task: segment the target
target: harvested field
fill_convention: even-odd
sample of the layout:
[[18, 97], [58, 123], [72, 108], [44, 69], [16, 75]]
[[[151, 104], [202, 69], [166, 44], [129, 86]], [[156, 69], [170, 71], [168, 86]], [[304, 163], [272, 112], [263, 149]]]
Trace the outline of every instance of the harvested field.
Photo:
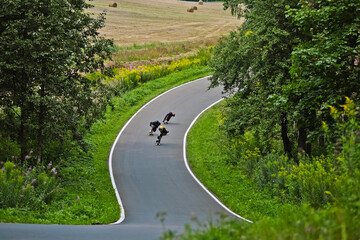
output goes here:
[[235, 30], [242, 23], [237, 18], [231, 15], [230, 11], [224, 11], [221, 2], [206, 2], [205, 0], [203, 5], [197, 5], [197, 10], [192, 13], [187, 12], [187, 9], [199, 3], [193, 2], [170, 0], [146, 0], [142, 1], [136, 0], [123, 0], [115, 1], [117, 4], [117, 8], [109, 7], [109, 1], [101, 0], [94, 0], [89, 3], [96, 6], [89, 11], [96, 13], [100, 13], [105, 10], [107, 13], [105, 27], [99, 32], [108, 38], [112, 38], [117, 45], [124, 46], [140, 45], [156, 43], [192, 42], [193, 44], [197, 42], [215, 42], [221, 35], [228, 34], [231, 30]]

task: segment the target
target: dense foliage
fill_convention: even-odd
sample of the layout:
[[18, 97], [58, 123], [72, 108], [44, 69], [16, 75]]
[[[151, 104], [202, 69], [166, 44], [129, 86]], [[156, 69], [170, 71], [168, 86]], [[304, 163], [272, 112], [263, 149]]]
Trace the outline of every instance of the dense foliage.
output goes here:
[[225, 1], [225, 7], [229, 7], [240, 17], [245, 17], [246, 21], [240, 29], [224, 39], [216, 49], [212, 64], [215, 71], [212, 80], [213, 86], [223, 83], [226, 91], [235, 91], [234, 97], [229, 100], [229, 110], [226, 121], [227, 131], [234, 137], [238, 137], [250, 129], [254, 135], [261, 143], [260, 149], [262, 153], [269, 153], [271, 146], [269, 139], [282, 139], [284, 154], [298, 162], [297, 154], [320, 155], [326, 153], [326, 143], [336, 141], [335, 133], [331, 136], [325, 136], [322, 126], [322, 121], [328, 121], [329, 127], [333, 126], [327, 105], [339, 106], [344, 103], [345, 96], [351, 97], [355, 101], [359, 100], [359, 40], [359, 17], [360, 5], [359, 1], [281, 1], [277, 0], [269, 1], [240, 1]]
[[[243, 1], [238, 1], [225, 1], [225, 7], [229, 7], [240, 17], [244, 16], [247, 20], [242, 27], [224, 40], [215, 50], [215, 54], [212, 64], [215, 70], [212, 80], [213, 85], [223, 84], [226, 90], [235, 90], [235, 96], [229, 100], [222, 122], [228, 134], [230, 163], [242, 167], [249, 177], [253, 177], [261, 189], [270, 189], [274, 195], [299, 203], [306, 202], [317, 208], [336, 201], [331, 193], [339, 191], [340, 179], [359, 167], [355, 163], [351, 168], [343, 166], [344, 162], [353, 163], [358, 161], [352, 157], [346, 160], [338, 156], [349, 150], [346, 139], [357, 134], [359, 117], [353, 101], [358, 102], [360, 85], [359, 53], [360, 45], [359, 19], [360, 1], [296, 1]], [[352, 133], [339, 131], [339, 113], [334, 121], [333, 114], [340, 106], [344, 108], [340, 118], [352, 126]], [[279, 152], [278, 144], [281, 140], [283, 144], [283, 150]], [[359, 141], [352, 137], [352, 141]]]
[[279, 104], [274, 104], [272, 98], [277, 95], [283, 96], [283, 86], [290, 83], [290, 76], [289, 69], [291, 65], [291, 57], [292, 49], [301, 41], [301, 36], [296, 27], [285, 17], [285, 4], [296, 7], [297, 0], [283, 2], [279, 1], [251, 1], [256, 3], [255, 7], [248, 5], [249, 10], [244, 12], [246, 21], [238, 32], [234, 32], [217, 46], [212, 64], [215, 71], [212, 80], [212, 86], [222, 84], [227, 91], [236, 91], [234, 98], [229, 100], [231, 111], [226, 122], [228, 130], [233, 136], [238, 136], [244, 133], [249, 128], [253, 129], [259, 141], [263, 144], [261, 151], [266, 152], [270, 151], [269, 140], [275, 133], [279, 133], [284, 145], [284, 150], [290, 157], [292, 153], [292, 146], [289, 139], [288, 123], [288, 112]]
[[98, 81], [90, 81], [83, 73], [104, 69], [104, 60], [110, 57], [110, 49], [112, 45], [112, 41], [99, 36], [97, 31], [104, 25], [104, 15], [100, 14], [96, 19], [84, 11], [92, 6], [84, 1], [61, 0], [51, 1], [46, 0], [26, 1], [3, 1], [0, 7], [0, 51], [2, 55], [0, 61], [0, 127], [0, 158], [1, 162], [0, 179], [0, 208], [21, 208], [42, 209], [53, 200], [58, 192], [60, 184], [57, 178], [57, 168], [72, 155], [86, 148], [83, 139], [86, 131], [103, 113], [106, 108], [108, 100], [105, 85]]
[[[287, 12], [289, 19], [304, 33], [305, 39], [294, 50], [291, 57], [292, 65], [290, 69], [291, 77], [291, 83], [284, 88], [286, 102], [285, 109], [291, 113], [293, 121], [297, 123], [297, 128], [304, 133], [303, 142], [299, 147], [311, 155], [311, 148], [318, 149], [324, 145], [324, 143], [317, 144], [318, 140], [324, 136], [321, 130], [321, 121], [330, 121], [328, 105], [332, 105], [336, 107], [343, 104], [346, 96], [358, 101], [360, 97], [359, 91], [360, 87], [360, 71], [359, 64], [360, 42], [360, 33], [359, 29], [360, 21], [360, 2], [355, 0], [347, 0], [345, 1], [316, 1], [313, 3], [302, 2], [301, 9], [289, 9]], [[328, 136], [327, 141], [335, 142], [338, 136]]]
[[[89, 127], [101, 114], [105, 107], [107, 99], [101, 83], [88, 80], [83, 73], [97, 70], [102, 68], [105, 59], [109, 57], [112, 42], [99, 36], [97, 30], [104, 25], [104, 15], [99, 15], [97, 19], [83, 11], [91, 6], [84, 1], [61, 0], [51, 1], [47, 0], [27, 1], [20, 1], [3, 1], [0, 7], [0, 51], [2, 55], [0, 61], [0, 118], [2, 146], [1, 156], [2, 160], [10, 155], [20, 155], [19, 162], [24, 162], [25, 155], [32, 149], [42, 160], [47, 161], [52, 157], [60, 157], [75, 142], [80, 143], [85, 129]], [[13, 149], [21, 149], [17, 154]]]

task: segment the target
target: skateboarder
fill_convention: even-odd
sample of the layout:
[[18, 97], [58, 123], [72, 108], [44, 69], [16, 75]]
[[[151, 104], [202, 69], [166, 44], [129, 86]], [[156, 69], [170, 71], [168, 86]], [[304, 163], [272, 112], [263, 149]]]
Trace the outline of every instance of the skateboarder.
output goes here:
[[160, 145], [160, 140], [161, 142], [162, 137], [168, 135], [166, 134], [170, 132], [168, 131], [162, 126], [159, 127], [160, 134], [157, 138], [156, 143], [156, 145]]
[[166, 124], [170, 121], [171, 117], [175, 117], [175, 114], [171, 112], [167, 113], [163, 121], [164, 124]]
[[160, 125], [161, 124], [157, 119], [156, 121], [150, 122], [150, 127], [151, 127], [149, 132], [149, 136], [152, 136], [153, 134]]

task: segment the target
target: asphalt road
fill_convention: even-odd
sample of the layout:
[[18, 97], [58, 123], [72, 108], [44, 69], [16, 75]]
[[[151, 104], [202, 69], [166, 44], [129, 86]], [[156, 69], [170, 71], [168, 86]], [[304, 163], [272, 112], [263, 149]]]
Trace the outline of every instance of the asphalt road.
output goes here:
[[[210, 81], [204, 78], [174, 89], [154, 99], [136, 113], [120, 133], [111, 151], [109, 159], [109, 165], [112, 172], [114, 187], [119, 194], [119, 201], [123, 209], [119, 222], [109, 225], [81, 226], [59, 225], [9, 224], [0, 224], [0, 240], [7, 239], [49, 239], [54, 240], [61, 239], [116, 239], [145, 240], [158, 239], [164, 229], [170, 229], [178, 232], [182, 232], [186, 223], [194, 223], [190, 220], [195, 217], [201, 221], [218, 220], [220, 212], [235, 218], [239, 217], [230, 212], [214, 197], [207, 192], [192, 175], [186, 165], [183, 150], [184, 136], [192, 122], [201, 111], [222, 98], [222, 88], [207, 90]], [[165, 127], [169, 131], [168, 135], [163, 137], [161, 146], [156, 146], [155, 142], [158, 131], [152, 136], [147, 135], [150, 128], [149, 123], [155, 120], [163, 121], [165, 114], [170, 111], [176, 114]], [[164, 226], [156, 216], [159, 213], [166, 213], [164, 222]]]

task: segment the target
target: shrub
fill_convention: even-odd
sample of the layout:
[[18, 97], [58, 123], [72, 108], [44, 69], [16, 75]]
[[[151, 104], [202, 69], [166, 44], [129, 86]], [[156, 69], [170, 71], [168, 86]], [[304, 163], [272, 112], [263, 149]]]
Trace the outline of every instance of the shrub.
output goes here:
[[[314, 157], [308, 161], [299, 162], [299, 166], [293, 165], [290, 170], [286, 176], [286, 191], [289, 195], [291, 199], [296, 199], [301, 202], [305, 202], [309, 203], [314, 207], [320, 207], [325, 205], [333, 201], [331, 194], [336, 191], [337, 176], [335, 173], [336, 168], [334, 166], [332, 158], [322, 156]], [[282, 175], [286, 174], [284, 171], [280, 171], [278, 175]]]
[[279, 156], [274, 152], [263, 157], [259, 159], [255, 172], [254, 177], [256, 183], [258, 188], [262, 190], [266, 190], [267, 189], [271, 190], [272, 194], [275, 195], [281, 196], [281, 192], [285, 187], [286, 183], [285, 178], [278, 175], [279, 171], [284, 170], [289, 167], [290, 160], [284, 156]]
[[[360, 107], [354, 101], [347, 97], [343, 106], [341, 104], [342, 110], [336, 108], [332, 106], [329, 106], [330, 112], [336, 123], [336, 131], [340, 137], [339, 142], [339, 147], [341, 150], [339, 154], [336, 158], [338, 162], [340, 170], [338, 184], [339, 192], [334, 196], [338, 200], [338, 204], [345, 208], [355, 216], [360, 219], [360, 139], [360, 126], [359, 117], [360, 119], [359, 111]], [[324, 124], [326, 130], [326, 124]]]
[[3, 163], [2, 162], [3, 166], [0, 171], [0, 206], [1, 208], [8, 207], [13, 207], [17, 206], [20, 201], [21, 201], [22, 193], [21, 189], [23, 185], [24, 181], [24, 176], [21, 175], [21, 171], [20, 170], [15, 168], [15, 164], [11, 162], [6, 162], [5, 164]]
[[[39, 159], [35, 167], [26, 167], [16, 166], [13, 162], [9, 161], [0, 163], [3, 165], [0, 171], [0, 208], [15, 207], [29, 207], [33, 209], [40, 209], [45, 205], [50, 203], [54, 198], [59, 189], [59, 184], [55, 176], [57, 174], [57, 170], [50, 164], [44, 166]], [[27, 158], [30, 158], [28, 154]]]
[[230, 140], [224, 141], [222, 146], [224, 151], [228, 156], [227, 163], [229, 164], [236, 165], [248, 175], [249, 177], [253, 175], [254, 172], [261, 155], [260, 149], [257, 146], [255, 138], [251, 132], [246, 132], [244, 135], [237, 139], [233, 138]]

